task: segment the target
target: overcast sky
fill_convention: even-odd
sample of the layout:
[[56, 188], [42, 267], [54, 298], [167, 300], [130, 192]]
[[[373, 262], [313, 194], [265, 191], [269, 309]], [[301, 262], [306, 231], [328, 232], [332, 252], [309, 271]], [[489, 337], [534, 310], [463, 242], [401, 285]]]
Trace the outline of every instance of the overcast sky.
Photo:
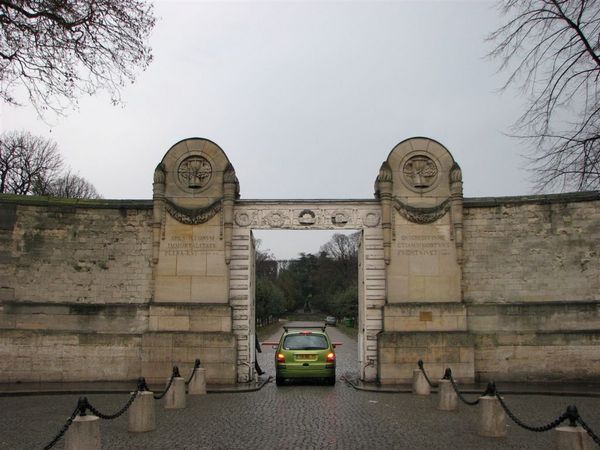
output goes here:
[[[498, 93], [506, 74], [497, 74], [497, 63], [484, 57], [492, 46], [484, 40], [503, 20], [492, 2], [373, 2], [156, 2], [157, 24], [150, 41], [155, 59], [148, 70], [138, 75], [137, 82], [123, 91], [124, 107], [112, 107], [107, 94], [82, 99], [80, 109], [63, 118], [48, 117], [42, 122], [31, 107], [0, 107], [1, 130], [22, 129], [55, 139], [72, 169], [92, 182], [105, 198], [151, 199], [153, 169], [173, 143], [188, 137], [206, 137], [222, 147], [235, 167], [244, 199], [291, 198], [373, 198], [373, 183], [382, 162], [397, 143], [412, 136], [429, 136], [446, 146], [463, 169], [465, 197], [517, 195], [531, 193], [522, 144], [504, 135], [523, 109], [522, 99], [513, 91]], [[324, 238], [298, 231], [295, 237], [271, 231], [263, 244], [281, 258], [317, 250]]]

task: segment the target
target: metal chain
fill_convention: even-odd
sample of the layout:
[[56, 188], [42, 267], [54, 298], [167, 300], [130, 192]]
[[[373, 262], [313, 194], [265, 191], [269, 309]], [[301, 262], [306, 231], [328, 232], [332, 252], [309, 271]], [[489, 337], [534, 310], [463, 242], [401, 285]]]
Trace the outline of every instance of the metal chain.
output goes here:
[[104, 420], [111, 420], [115, 419], [119, 417], [127, 411], [135, 399], [138, 395], [140, 391], [138, 388], [136, 391], [132, 393], [128, 401], [120, 410], [113, 414], [103, 414], [98, 410], [88, 401], [87, 405], [89, 410], [95, 415]]
[[72, 423], [75, 418], [78, 414], [79, 410], [79, 404], [73, 412], [61, 429], [50, 443], [47, 444], [44, 448], [44, 450], [50, 450], [64, 435]]
[[562, 414], [556, 419], [546, 425], [538, 427], [529, 426], [517, 418], [510, 410], [501, 397], [499, 393], [496, 393], [496, 397], [499, 401], [504, 410], [514, 423], [527, 430], [535, 432], [543, 432], [548, 431], [555, 428], [559, 425], [564, 421], [569, 418], [569, 413], [566, 412]]
[[465, 398], [459, 391], [451, 374], [450, 372], [449, 379], [456, 393], [460, 400], [464, 402], [466, 404], [472, 406], [474, 406], [478, 404], [480, 400], [479, 398], [474, 401], [470, 401]]
[[170, 379], [165, 389], [162, 393], [157, 395], [153, 395], [154, 399], [158, 400], [163, 398], [169, 390], [172, 384], [175, 377], [180, 375], [176, 366], [174, 366], [172, 374]]
[[578, 416], [577, 421], [588, 434], [596, 444], [600, 446], [600, 437], [593, 432], [589, 427], [583, 420], [580, 416], [579, 418]]
[[423, 374], [426, 380], [430, 387], [438, 387], [438, 385], [431, 382], [424, 368], [422, 359], [421, 361], [420, 359], [417, 364], [418, 364], [420, 370]]
[[188, 379], [185, 383], [187, 386], [190, 383], [196, 371], [200, 366], [201, 365], [200, 360], [201, 359], [196, 359], [195, 362], [194, 366], [190, 375]]

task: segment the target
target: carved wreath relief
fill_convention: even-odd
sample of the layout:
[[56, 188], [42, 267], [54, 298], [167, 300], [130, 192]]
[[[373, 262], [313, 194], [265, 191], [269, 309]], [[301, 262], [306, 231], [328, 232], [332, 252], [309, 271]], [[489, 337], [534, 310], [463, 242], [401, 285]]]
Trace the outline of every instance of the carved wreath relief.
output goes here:
[[177, 173], [178, 181], [184, 186], [191, 189], [200, 189], [206, 186], [210, 181], [212, 174], [212, 168], [210, 162], [205, 158], [201, 156], [190, 156], [181, 162], [178, 168]]
[[422, 155], [410, 157], [406, 162], [402, 170], [406, 182], [411, 186], [417, 189], [421, 189], [428, 188], [434, 184], [437, 178], [439, 171], [434, 161], [429, 157]]

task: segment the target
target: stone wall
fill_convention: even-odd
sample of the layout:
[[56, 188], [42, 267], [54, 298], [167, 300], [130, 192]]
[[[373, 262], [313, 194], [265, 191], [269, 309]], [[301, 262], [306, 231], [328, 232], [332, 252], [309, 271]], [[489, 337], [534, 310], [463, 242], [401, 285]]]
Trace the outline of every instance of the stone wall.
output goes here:
[[480, 380], [596, 380], [600, 371], [598, 348], [600, 341], [600, 193], [465, 200], [463, 290], [464, 301], [467, 307], [468, 330], [473, 336], [475, 348], [475, 375]]
[[235, 340], [231, 332], [231, 312], [228, 305], [183, 305], [154, 303], [152, 297], [152, 201], [80, 201], [2, 195], [0, 199], [0, 382], [111, 380], [131, 380], [143, 375], [151, 382], [161, 382], [170, 375], [172, 364], [178, 364], [184, 374], [198, 357], [206, 368], [208, 383], [235, 383]]
[[88, 303], [146, 303], [150, 300], [152, 275], [151, 258], [151, 235], [150, 220], [152, 216], [152, 202], [100, 201], [52, 201], [31, 197], [4, 197], [0, 207], [0, 214], [3, 218], [0, 222], [0, 300]]

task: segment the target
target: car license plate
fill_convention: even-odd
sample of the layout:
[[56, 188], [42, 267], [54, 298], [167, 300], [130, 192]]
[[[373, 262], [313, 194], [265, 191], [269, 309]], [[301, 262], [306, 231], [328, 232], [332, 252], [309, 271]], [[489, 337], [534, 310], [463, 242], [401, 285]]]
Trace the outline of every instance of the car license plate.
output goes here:
[[314, 361], [317, 359], [317, 355], [313, 354], [295, 354], [296, 360], [310, 361]]

